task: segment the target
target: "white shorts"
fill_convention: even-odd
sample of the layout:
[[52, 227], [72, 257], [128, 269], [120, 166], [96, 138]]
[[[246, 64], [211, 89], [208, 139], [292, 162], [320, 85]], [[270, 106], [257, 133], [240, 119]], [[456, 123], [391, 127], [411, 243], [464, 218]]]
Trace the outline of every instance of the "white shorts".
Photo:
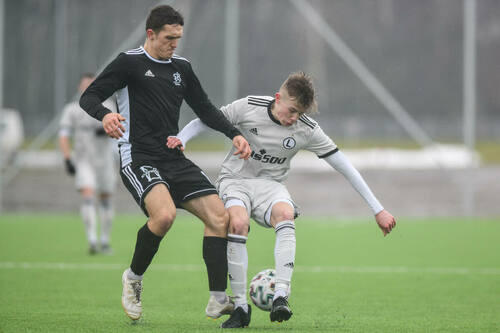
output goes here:
[[291, 204], [295, 211], [295, 217], [299, 216], [299, 208], [293, 201], [286, 187], [282, 184], [273, 180], [261, 179], [233, 179], [225, 178], [217, 182], [217, 187], [221, 198], [225, 205], [231, 199], [240, 199], [244, 204], [249, 216], [255, 220], [260, 225], [269, 228], [273, 226], [270, 223], [270, 213], [273, 205], [278, 202], [287, 202]]
[[116, 185], [116, 175], [118, 168], [112, 155], [111, 158], [100, 158], [92, 161], [86, 160], [76, 160], [75, 163], [76, 172], [75, 179], [75, 185], [78, 190], [80, 190], [85, 187], [94, 189], [95, 192], [100, 193], [114, 193]]

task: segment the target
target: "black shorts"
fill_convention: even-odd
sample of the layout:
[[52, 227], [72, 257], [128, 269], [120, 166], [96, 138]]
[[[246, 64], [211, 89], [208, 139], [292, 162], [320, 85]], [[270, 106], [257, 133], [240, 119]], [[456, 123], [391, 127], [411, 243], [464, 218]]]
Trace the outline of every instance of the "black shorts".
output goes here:
[[182, 203], [198, 197], [213, 194], [218, 194], [216, 189], [206, 174], [201, 169], [188, 159], [183, 158], [170, 161], [158, 161], [154, 160], [144, 161], [135, 161], [122, 168], [120, 173], [124, 184], [146, 215], [149, 216], [145, 207], [144, 198], [154, 185], [162, 183], [167, 186], [176, 206], [180, 209]]

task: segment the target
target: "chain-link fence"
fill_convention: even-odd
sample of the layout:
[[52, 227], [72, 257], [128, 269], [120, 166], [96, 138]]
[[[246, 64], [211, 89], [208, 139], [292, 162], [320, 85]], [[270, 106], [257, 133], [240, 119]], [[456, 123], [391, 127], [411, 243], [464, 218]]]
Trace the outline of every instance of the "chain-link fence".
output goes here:
[[[253, 94], [272, 95], [291, 71], [304, 70], [315, 78], [320, 111], [317, 118], [325, 130], [338, 140], [380, 139], [397, 141], [407, 139], [409, 135], [331, 46], [323, 35], [316, 30], [306, 12], [296, 3], [306, 3], [319, 13], [326, 26], [334, 30], [363, 64], [415, 121], [433, 140], [462, 142], [463, 113], [464, 7], [462, 1], [450, 0], [415, 1], [411, 0], [317, 0], [301, 1], [279, 0], [238, 1], [235, 21], [237, 54], [237, 97]], [[125, 48], [133, 48], [143, 43], [143, 34], [134, 40], [130, 39], [132, 33], [143, 26], [148, 12], [158, 1], [109, 0], [105, 1], [18, 0], [5, 2], [4, 105], [21, 111], [27, 135], [33, 137], [41, 131], [60, 110], [61, 105], [74, 97], [79, 75], [83, 72], [96, 71]], [[184, 0], [180, 1], [164, 1], [180, 9], [186, 17], [185, 33], [179, 53], [190, 60], [215, 105], [231, 102], [225, 98], [227, 66], [228, 22], [231, 17], [227, 10], [228, 0]], [[478, 0], [476, 13], [477, 93], [476, 134], [479, 139], [499, 138], [500, 106], [500, 72], [497, 58], [500, 50], [500, 2], [493, 0]], [[181, 122], [185, 122], [193, 115], [188, 112]]]

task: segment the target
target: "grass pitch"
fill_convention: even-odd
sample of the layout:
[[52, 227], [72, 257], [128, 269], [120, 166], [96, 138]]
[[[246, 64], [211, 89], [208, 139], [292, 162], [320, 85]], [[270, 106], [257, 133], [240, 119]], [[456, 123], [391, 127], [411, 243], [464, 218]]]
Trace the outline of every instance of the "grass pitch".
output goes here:
[[[397, 228], [385, 239], [371, 219], [354, 221], [300, 218], [297, 222], [297, 255], [290, 302], [294, 314], [288, 322], [278, 324], [269, 322], [269, 314], [255, 308], [248, 331], [285, 332], [500, 332], [500, 220], [449, 219], [445, 220], [399, 220]], [[118, 216], [114, 225], [112, 242], [114, 254], [110, 256], [88, 256], [81, 220], [75, 215], [50, 216], [46, 215], [9, 215], [0, 217], [0, 332], [220, 332], [221, 319], [216, 321], [205, 319], [204, 309], [208, 300], [208, 284], [201, 254], [202, 224], [192, 216], [180, 214], [145, 276], [143, 298], [144, 316], [135, 324], [126, 317], [121, 307], [121, 273], [130, 263], [137, 230], [146, 220], [141, 216]], [[248, 245], [249, 255], [249, 278], [262, 269], [273, 267], [274, 232], [252, 224]]]

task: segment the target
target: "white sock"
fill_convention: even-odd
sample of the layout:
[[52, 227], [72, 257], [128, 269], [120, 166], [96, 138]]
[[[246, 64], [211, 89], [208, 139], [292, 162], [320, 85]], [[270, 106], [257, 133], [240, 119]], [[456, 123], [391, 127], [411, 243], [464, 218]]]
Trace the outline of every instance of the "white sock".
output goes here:
[[127, 273], [127, 278], [133, 280], [141, 280], [143, 279], [143, 275], [138, 275], [134, 273], [131, 269], [132, 268], [128, 268]]
[[286, 220], [278, 223], [275, 228], [276, 233], [275, 254], [276, 281], [275, 290], [275, 295], [273, 300], [280, 296], [288, 295], [294, 266], [296, 245], [295, 230], [294, 222], [290, 220]]
[[97, 243], [96, 215], [96, 211], [94, 201], [92, 198], [87, 198], [82, 201], [80, 212], [82, 219], [84, 223], [86, 233], [89, 244], [94, 245]]
[[227, 299], [227, 295], [225, 291], [210, 291], [210, 295], [215, 297], [216, 301], [220, 304], [221, 304], [225, 303]]
[[234, 297], [235, 307], [242, 307], [248, 313], [248, 307], [246, 295], [247, 278], [248, 258], [246, 243], [248, 237], [234, 234], [228, 234], [227, 256], [228, 260], [228, 270], [230, 283], [232, 291]]
[[101, 228], [100, 238], [101, 244], [110, 244], [110, 237], [112, 222], [114, 216], [114, 212], [112, 204], [110, 198], [100, 200], [99, 208]]

